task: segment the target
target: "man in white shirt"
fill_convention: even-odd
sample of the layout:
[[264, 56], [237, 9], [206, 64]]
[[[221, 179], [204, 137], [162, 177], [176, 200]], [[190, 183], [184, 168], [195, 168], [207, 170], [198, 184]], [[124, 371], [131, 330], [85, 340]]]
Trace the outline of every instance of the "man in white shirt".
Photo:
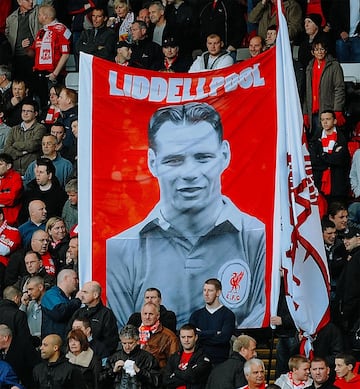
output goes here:
[[233, 65], [233, 58], [223, 48], [224, 44], [219, 35], [215, 34], [210, 34], [207, 38], [206, 44], [208, 51], [204, 52], [202, 55], [197, 57], [189, 69], [189, 73], [199, 72], [203, 71], [219, 69], [227, 67]]

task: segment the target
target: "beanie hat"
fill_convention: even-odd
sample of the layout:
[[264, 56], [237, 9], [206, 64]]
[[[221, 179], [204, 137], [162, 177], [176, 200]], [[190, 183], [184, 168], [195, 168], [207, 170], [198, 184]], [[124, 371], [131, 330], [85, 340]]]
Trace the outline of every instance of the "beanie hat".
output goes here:
[[322, 20], [322, 16], [320, 14], [312, 13], [305, 16], [305, 19], [309, 19], [315, 24], [318, 26], [319, 30], [321, 29]]

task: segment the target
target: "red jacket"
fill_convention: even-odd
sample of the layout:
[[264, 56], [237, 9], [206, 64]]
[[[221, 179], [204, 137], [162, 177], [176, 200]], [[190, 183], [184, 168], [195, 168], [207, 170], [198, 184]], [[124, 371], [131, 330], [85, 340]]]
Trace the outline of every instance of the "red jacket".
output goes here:
[[341, 378], [337, 378], [334, 383], [334, 385], [338, 387], [340, 389], [356, 389], [360, 388], [360, 375], [356, 374], [350, 381], [345, 381], [345, 379]]
[[21, 246], [21, 236], [19, 231], [15, 228], [8, 225], [5, 220], [0, 227], [0, 262], [6, 266], [7, 266], [9, 259], [9, 255]]
[[0, 206], [3, 207], [4, 217], [9, 225], [16, 225], [18, 217], [21, 207], [21, 197], [23, 189], [23, 184], [21, 176], [18, 172], [13, 169], [9, 169], [0, 180]]

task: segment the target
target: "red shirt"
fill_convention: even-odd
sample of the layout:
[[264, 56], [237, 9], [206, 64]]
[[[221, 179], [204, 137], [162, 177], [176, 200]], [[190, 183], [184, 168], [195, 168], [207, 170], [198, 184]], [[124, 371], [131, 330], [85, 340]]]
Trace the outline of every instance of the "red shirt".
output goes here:
[[[181, 358], [178, 368], [181, 370], [186, 370], [188, 366], [188, 364], [194, 352], [188, 353], [183, 352]], [[184, 386], [178, 386], [177, 389], [186, 389], [186, 385], [182, 385]]]
[[34, 42], [33, 47], [35, 50], [35, 61], [34, 70], [53, 72], [60, 59], [63, 54], [70, 54], [70, 43], [69, 39], [71, 35], [70, 29], [69, 31], [65, 25], [55, 20], [38, 31], [37, 35]]

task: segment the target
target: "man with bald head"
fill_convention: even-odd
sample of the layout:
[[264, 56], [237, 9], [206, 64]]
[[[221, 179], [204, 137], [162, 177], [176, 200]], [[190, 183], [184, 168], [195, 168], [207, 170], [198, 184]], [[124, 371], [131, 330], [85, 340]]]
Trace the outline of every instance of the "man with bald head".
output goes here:
[[101, 296], [102, 289], [100, 284], [95, 281], [89, 281], [84, 284], [80, 291], [80, 296], [81, 301], [84, 306], [78, 309], [73, 315], [69, 323], [71, 329], [73, 321], [80, 317], [86, 317], [89, 319], [92, 331], [93, 338], [103, 343], [109, 351], [111, 353], [115, 352], [118, 344], [118, 329], [115, 317], [111, 309], [108, 308], [102, 303]]
[[71, 298], [78, 288], [78, 277], [76, 272], [70, 269], [62, 269], [57, 276], [57, 285], [49, 289], [44, 295], [41, 302], [43, 318], [42, 327], [42, 337], [52, 334], [57, 334], [64, 340], [66, 339], [67, 327], [69, 320], [75, 311], [81, 306], [80, 291], [77, 292], [75, 298]]
[[54, 277], [55, 277], [56, 273], [56, 267], [55, 262], [48, 250], [50, 241], [48, 233], [38, 228], [33, 234], [31, 240], [30, 246], [32, 250], [40, 255], [42, 260], [42, 264], [46, 271], [46, 273]]
[[28, 250], [24, 247], [18, 250], [11, 255], [9, 263], [6, 269], [5, 278], [5, 286], [13, 285], [16, 284], [19, 288], [22, 277], [28, 275], [28, 273], [25, 264], [25, 258], [26, 252], [31, 250], [36, 253], [41, 257], [42, 265], [45, 269], [46, 273], [52, 277], [55, 277], [56, 271], [55, 263], [53, 259], [48, 251], [49, 241], [49, 234], [41, 229], [38, 229], [33, 232]]
[[28, 208], [29, 216], [29, 220], [21, 225], [19, 228], [24, 248], [28, 246], [31, 240], [32, 235], [34, 231], [40, 229], [45, 230], [46, 221], [47, 219], [47, 215], [46, 206], [44, 202], [40, 200], [34, 200], [29, 203]]
[[62, 340], [60, 336], [55, 334], [50, 334], [43, 339], [40, 349], [42, 362], [34, 367], [33, 374], [36, 387], [43, 388], [47, 387], [56, 388], [70, 388], [85, 389], [86, 385], [81, 372], [76, 366], [70, 363], [61, 352]]

